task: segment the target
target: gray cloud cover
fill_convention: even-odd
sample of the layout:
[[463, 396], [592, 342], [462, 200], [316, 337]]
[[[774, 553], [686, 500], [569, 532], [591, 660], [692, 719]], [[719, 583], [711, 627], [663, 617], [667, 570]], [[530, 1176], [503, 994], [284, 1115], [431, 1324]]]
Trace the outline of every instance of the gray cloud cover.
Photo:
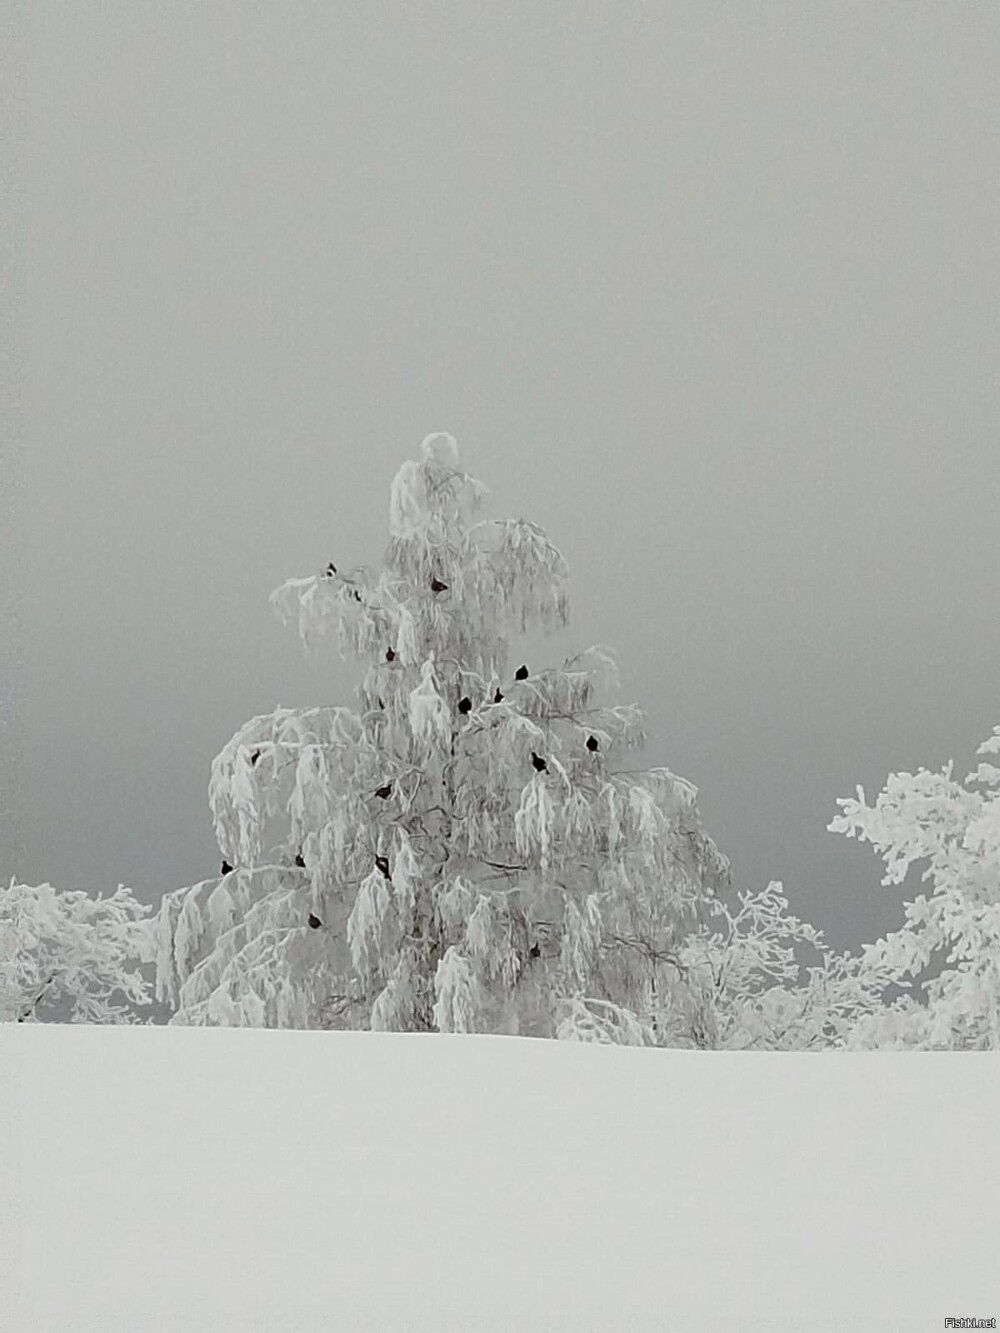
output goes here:
[[147, 901], [217, 868], [205, 790], [210, 759], [244, 719], [275, 706], [349, 700], [358, 669], [326, 654], [310, 662], [270, 613], [266, 595], [287, 576], [381, 556], [391, 475], [432, 429], [456, 434], [466, 466], [493, 489], [492, 511], [542, 523], [570, 561], [574, 622], [565, 646], [616, 645], [626, 697], [649, 710], [651, 755], [699, 784], [704, 818], [747, 886], [783, 878], [795, 908], [844, 945], [873, 937], [896, 920], [898, 892], [880, 889], [877, 857], [825, 831], [838, 795], [877, 790], [889, 770], [955, 761], [959, 777], [996, 721], [998, 652], [996, 143], [1000, 10], [990, 5], [678, 3], [159, 4], [37, 1], [15, 19], [21, 72], [17, 260], [20, 435], [8, 453], [17, 545], [9, 563], [18, 612], [3, 874], [96, 890], [127, 882]]

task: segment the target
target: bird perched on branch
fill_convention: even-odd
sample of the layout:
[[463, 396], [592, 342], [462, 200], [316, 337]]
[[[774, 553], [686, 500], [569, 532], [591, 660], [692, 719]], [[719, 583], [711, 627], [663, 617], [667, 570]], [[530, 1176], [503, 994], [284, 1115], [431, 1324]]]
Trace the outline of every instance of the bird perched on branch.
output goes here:
[[430, 585], [431, 589], [434, 593], [439, 593], [448, 590], [449, 585], [434, 577], [431, 581]]
[[388, 798], [392, 791], [392, 783], [390, 782], [375, 789], [373, 794], [377, 797], [384, 800]]
[[307, 918], [309, 926], [313, 929], [318, 929], [322, 924], [320, 919], [312, 913], [310, 913]]
[[466, 715], [472, 710], [472, 702], [470, 698], [466, 696], [461, 699], [458, 704], [457, 707], [460, 714]]
[[255, 749], [250, 757], [250, 762], [251, 766], [254, 766], [260, 758], [261, 751], [259, 749]]
[[532, 958], [538, 958], [540, 955], [540, 946], [536, 943], [532, 945], [529, 951], [529, 956]]
[[529, 672], [527, 665], [521, 665], [515, 673], [514, 679], [518, 681], [522, 681], [528, 678]]
[[299, 852], [294, 859], [295, 866], [299, 868], [306, 868], [306, 863], [301, 852]]
[[392, 647], [389, 647], [385, 654], [385, 660], [390, 663], [394, 661], [396, 657], [396, 654]]
[[391, 879], [389, 860], [385, 857], [378, 854], [375, 858], [375, 863], [376, 867], [385, 878]]
[[596, 752], [599, 747], [599, 743], [594, 735], [589, 735], [586, 744], [586, 748], [592, 752]]
[[531, 753], [531, 759], [533, 766], [537, 772], [543, 772], [547, 771], [547, 765], [546, 760], [537, 755], [533, 750]]
[[324, 571], [324, 577], [332, 577], [336, 576], [337, 572], [336, 566], [331, 562], [329, 562]]
[[503, 701], [504, 697], [505, 697], [498, 687], [495, 693], [493, 700], [494, 704], [498, 704]]
[[353, 593], [354, 600], [360, 603], [362, 599], [360, 593], [355, 589]]
[[234, 868], [228, 861], [224, 859], [221, 864], [221, 874], [224, 876], [232, 872]]

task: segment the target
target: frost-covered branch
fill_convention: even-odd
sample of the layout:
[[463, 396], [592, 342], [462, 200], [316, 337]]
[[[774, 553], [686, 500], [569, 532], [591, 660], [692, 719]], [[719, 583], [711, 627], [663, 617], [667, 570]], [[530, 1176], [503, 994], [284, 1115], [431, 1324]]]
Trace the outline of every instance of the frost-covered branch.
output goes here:
[[[831, 822], [829, 830], [870, 842], [887, 863], [883, 885], [901, 884], [914, 864], [926, 862], [921, 881], [931, 885], [930, 896], [922, 893], [904, 904], [905, 925], [863, 950], [863, 966], [870, 974], [886, 975], [903, 987], [935, 967], [939, 974], [919, 984], [926, 1002], [904, 994], [884, 1013], [875, 1013], [861, 1025], [853, 1043], [859, 1046], [929, 1047], [937, 1049], [1000, 1050], [1000, 769], [984, 760], [961, 784], [952, 779], [951, 761], [939, 772], [893, 773], [871, 807], [859, 786], [856, 799], [839, 799], [843, 813]], [[979, 755], [1000, 753], [1000, 726], [977, 750]]]
[[152, 909], [137, 902], [129, 889], [119, 885], [114, 894], [94, 898], [81, 891], [59, 892], [47, 883], [36, 886], [18, 883], [13, 876], [8, 887], [0, 890], [0, 1022], [62, 1021], [86, 1023], [129, 1023], [138, 1021], [131, 1007], [151, 1004], [150, 988], [139, 967], [151, 959], [150, 923], [143, 919]]

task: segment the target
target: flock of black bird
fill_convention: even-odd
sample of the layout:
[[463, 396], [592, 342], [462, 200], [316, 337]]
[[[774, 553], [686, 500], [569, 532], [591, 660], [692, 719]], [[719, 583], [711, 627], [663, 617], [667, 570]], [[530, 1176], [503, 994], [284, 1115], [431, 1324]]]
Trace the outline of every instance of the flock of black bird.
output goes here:
[[[376, 855], [374, 859], [376, 868], [387, 879], [391, 879], [390, 864], [386, 856]], [[547, 761], [532, 750], [529, 757], [536, 772], [548, 772]], [[472, 700], [467, 696], [463, 696], [457, 705], [459, 714], [468, 715], [473, 707]], [[391, 795], [394, 785], [390, 782], [375, 789], [374, 796], [384, 800]], [[449, 585], [434, 576], [430, 583], [431, 590], [436, 594], [449, 590]], [[519, 682], [528, 679], [530, 673], [526, 664], [522, 664], [514, 673], [514, 679]], [[310, 928], [319, 929], [323, 922], [311, 911], [306, 919]], [[595, 736], [589, 735], [585, 747], [592, 753], [598, 750], [599, 744]], [[324, 571], [324, 577], [336, 577], [338, 568], [330, 561]], [[221, 874], [225, 876], [233, 872], [234, 867], [224, 858], [221, 864]], [[300, 851], [293, 860], [296, 868], [305, 869], [307, 865]], [[398, 654], [390, 646], [385, 653], [386, 662], [392, 663]], [[505, 696], [498, 687], [493, 697], [493, 703], [500, 704]], [[255, 749], [249, 758], [252, 767], [260, 758], [261, 750]], [[531, 958], [537, 958], [540, 954], [539, 946], [534, 944], [529, 951]], [[356, 601], [361, 602], [360, 594], [356, 589], [352, 594]], [[379, 705], [384, 709], [384, 704], [380, 698]]]

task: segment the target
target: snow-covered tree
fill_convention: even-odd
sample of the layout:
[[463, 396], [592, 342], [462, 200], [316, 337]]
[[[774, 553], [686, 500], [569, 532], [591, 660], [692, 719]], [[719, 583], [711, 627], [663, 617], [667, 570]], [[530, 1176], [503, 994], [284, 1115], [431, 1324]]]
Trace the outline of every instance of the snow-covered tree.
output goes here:
[[[835, 954], [825, 946], [821, 932], [788, 914], [788, 903], [777, 881], [758, 893], [741, 893], [735, 911], [723, 899], [707, 898], [702, 905], [702, 921], [679, 949], [679, 963], [687, 981], [688, 1029], [696, 1045], [722, 1049], [810, 1050], [831, 1049], [1000, 1049], [1000, 793], [973, 791], [951, 779], [951, 763], [941, 773], [893, 774], [872, 808], [859, 787], [857, 800], [840, 800], [844, 813], [829, 825], [830, 830], [870, 841], [888, 862], [884, 884], [901, 884], [915, 860], [929, 862], [922, 879], [933, 882], [933, 893], [904, 904], [906, 926], [856, 954]], [[637, 1028], [604, 1007], [595, 1026], [596, 1040], [649, 1041], [655, 1028], [648, 1014]], [[964, 782], [1000, 788], [1000, 769], [984, 761]], [[910, 991], [916, 978], [930, 970], [939, 974], [920, 984], [924, 999], [904, 994], [888, 1005], [884, 997], [891, 987]], [[979, 754], [1000, 753], [1000, 730], [980, 747]], [[816, 952], [819, 962], [804, 968], [796, 959], [805, 948]]]
[[90, 1023], [129, 1023], [138, 1021], [130, 1007], [151, 1005], [151, 985], [143, 977], [138, 964], [152, 960], [150, 922], [144, 919], [152, 909], [136, 901], [129, 889], [120, 885], [110, 897], [92, 897], [82, 891], [59, 892], [47, 883], [35, 886], [19, 883], [13, 877], [8, 887], [0, 890], [0, 1021], [32, 1022], [50, 1020]]
[[[757, 893], [740, 893], [735, 909], [721, 899], [706, 899], [702, 924], [690, 934], [680, 951], [680, 962], [688, 980], [689, 1026], [696, 1045], [715, 1049], [819, 1050], [845, 1047], [859, 1024], [882, 1009], [882, 992], [892, 979], [888, 966], [863, 966], [860, 957], [830, 951], [820, 931], [790, 914], [780, 881], [773, 881]], [[796, 960], [796, 951], [810, 950], [819, 960], [806, 968]]]
[[[700, 902], [729, 882], [729, 864], [701, 828], [694, 786], [665, 768], [622, 771], [621, 757], [645, 742], [640, 709], [598, 701], [617, 681], [609, 652], [595, 647], [553, 668], [510, 668], [509, 635], [531, 629], [557, 630], [568, 624], [567, 563], [540, 527], [521, 519], [476, 521], [487, 490], [460, 468], [453, 436], [427, 436], [419, 460], [405, 461], [391, 485], [389, 542], [382, 572], [327, 566], [322, 574], [288, 581], [271, 596], [277, 611], [297, 624], [307, 646], [329, 632], [342, 652], [367, 662], [355, 708], [278, 709], [241, 727], [213, 762], [209, 794], [224, 874], [166, 896], [158, 916], [158, 996], [175, 1006], [178, 1023], [498, 1032], [609, 1039], [608, 1032], [683, 1041], [690, 1006], [678, 953]], [[655, 1026], [636, 1017], [656, 1012]]]
[[[896, 984], [908, 989], [924, 972], [938, 970], [938, 975], [920, 984], [925, 1001], [907, 993], [883, 1011], [875, 1011], [860, 1022], [849, 1044], [857, 1048], [1000, 1050], [1000, 790], [1000, 768], [984, 760], [961, 784], [952, 779], [953, 761], [940, 772], [893, 773], [871, 807], [859, 786], [857, 799], [839, 799], [843, 812], [830, 823], [829, 830], [870, 842], [887, 863], [883, 885], [901, 885], [914, 862], [927, 862], [921, 878], [933, 886], [929, 897], [923, 893], [904, 905], [905, 925], [864, 950], [863, 963], [871, 975], [890, 973]], [[1000, 754], [1000, 729], [978, 747], [977, 754]]]

